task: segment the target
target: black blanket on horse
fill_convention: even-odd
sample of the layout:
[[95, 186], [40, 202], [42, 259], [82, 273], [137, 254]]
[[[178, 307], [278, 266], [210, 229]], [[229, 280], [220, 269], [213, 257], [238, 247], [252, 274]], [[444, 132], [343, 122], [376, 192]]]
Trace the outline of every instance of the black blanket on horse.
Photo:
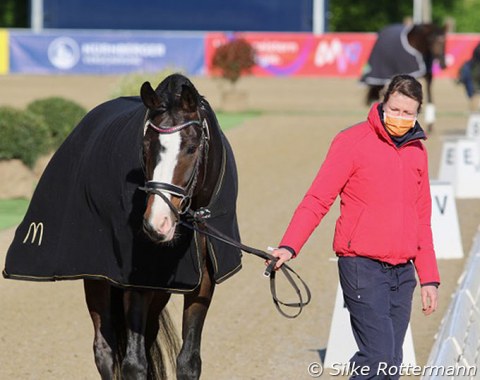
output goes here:
[[[104, 103], [88, 113], [54, 155], [42, 176], [35, 191], [24, 219], [17, 229], [12, 243], [8, 251], [3, 275], [7, 278], [27, 280], [59, 280], [89, 278], [105, 279], [120, 286], [150, 288], [182, 293], [191, 291], [199, 285], [201, 278], [197, 233], [183, 227], [179, 227], [180, 236], [172, 244], [156, 245], [147, 240], [142, 231], [143, 212], [145, 208], [146, 194], [138, 189], [145, 181], [142, 166], [142, 150], [143, 126], [146, 109], [138, 97], [121, 98]], [[222, 172], [219, 176], [217, 195], [209, 206], [212, 213], [209, 223], [235, 240], [240, 241], [236, 215], [237, 179], [236, 167], [230, 145], [222, 133], [224, 151]], [[241, 269], [241, 251], [214, 239], [209, 239], [208, 245], [216, 282], [220, 282]]]
[[407, 36], [413, 26], [406, 26], [402, 24], [395, 24], [386, 27], [379, 32], [377, 39], [373, 47], [362, 76], [360, 80], [368, 85], [386, 85], [394, 75], [401, 74], [408, 74], [417, 78], [425, 75], [426, 71], [425, 64], [421, 53], [414, 48], [409, 44]]

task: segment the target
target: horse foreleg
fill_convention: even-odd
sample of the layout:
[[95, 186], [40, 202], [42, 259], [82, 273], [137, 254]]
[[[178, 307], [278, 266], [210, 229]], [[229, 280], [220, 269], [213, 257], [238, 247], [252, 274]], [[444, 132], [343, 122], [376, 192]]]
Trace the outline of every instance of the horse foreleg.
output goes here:
[[432, 73], [427, 73], [426, 75], [425, 73], [426, 91], [427, 99], [427, 103], [431, 103], [433, 102], [432, 95], [431, 87], [432, 83], [432, 77], [433, 79]]
[[425, 114], [424, 119], [427, 126], [428, 133], [429, 132], [431, 132], [433, 128], [433, 125], [435, 121], [435, 107], [433, 103], [432, 92], [431, 88], [432, 84], [432, 74], [428, 72], [425, 76], [426, 85], [427, 103], [425, 107]]
[[145, 333], [149, 307], [153, 297], [153, 291], [143, 291], [129, 290], [124, 292], [124, 304], [125, 320], [127, 331], [126, 353], [122, 363], [122, 379], [125, 380], [133, 379], [138, 380], [143, 379], [147, 379], [148, 367], [145, 344]]
[[199, 287], [193, 292], [184, 296], [184, 307], [182, 329], [183, 344], [179, 355], [177, 359], [177, 379], [182, 380], [199, 379], [201, 371], [201, 358], [200, 354], [201, 336], [206, 316], [213, 294], [215, 285], [211, 271], [204, 265], [202, 281]]
[[93, 343], [95, 362], [98, 370], [103, 380], [114, 379], [116, 352], [116, 346], [114, 330], [111, 317], [111, 288], [109, 284], [104, 281], [94, 280], [84, 280], [84, 287], [86, 302], [94, 327], [94, 345]]

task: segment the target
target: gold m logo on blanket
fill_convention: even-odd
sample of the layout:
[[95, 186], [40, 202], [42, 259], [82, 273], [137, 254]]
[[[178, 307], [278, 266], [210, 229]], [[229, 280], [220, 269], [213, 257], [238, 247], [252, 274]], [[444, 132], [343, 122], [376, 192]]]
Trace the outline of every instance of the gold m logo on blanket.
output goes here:
[[31, 222], [29, 227], [27, 233], [23, 241], [24, 245], [28, 240], [30, 236], [30, 235], [32, 231], [31, 244], [34, 244], [38, 233], [39, 237], [38, 242], [38, 246], [40, 246], [42, 242], [43, 236], [44, 226], [42, 222], [37, 223], [33, 222]]

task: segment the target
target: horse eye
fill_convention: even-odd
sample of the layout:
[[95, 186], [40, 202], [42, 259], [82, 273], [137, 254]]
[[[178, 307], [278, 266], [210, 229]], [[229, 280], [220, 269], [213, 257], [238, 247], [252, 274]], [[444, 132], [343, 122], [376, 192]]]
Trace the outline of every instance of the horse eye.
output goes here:
[[193, 145], [191, 145], [187, 147], [187, 154], [194, 154], [196, 152], [197, 148], [197, 146]]

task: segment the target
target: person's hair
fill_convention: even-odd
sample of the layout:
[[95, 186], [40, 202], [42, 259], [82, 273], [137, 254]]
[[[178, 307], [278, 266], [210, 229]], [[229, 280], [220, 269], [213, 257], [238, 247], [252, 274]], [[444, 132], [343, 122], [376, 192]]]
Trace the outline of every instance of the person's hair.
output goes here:
[[396, 92], [400, 93], [419, 102], [419, 106], [417, 112], [419, 112], [422, 105], [423, 99], [423, 92], [421, 83], [411, 76], [405, 74], [401, 74], [393, 77], [385, 93], [383, 103], [385, 104], [389, 99], [390, 95]]

